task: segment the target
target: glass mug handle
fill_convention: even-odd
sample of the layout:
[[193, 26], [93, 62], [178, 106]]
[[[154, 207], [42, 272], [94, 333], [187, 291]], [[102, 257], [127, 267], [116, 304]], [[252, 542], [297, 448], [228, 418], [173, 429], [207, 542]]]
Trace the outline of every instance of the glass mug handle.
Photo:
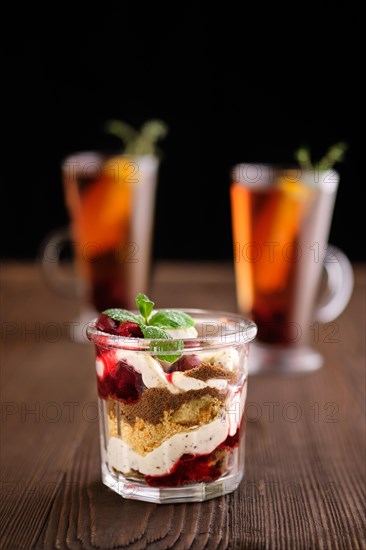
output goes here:
[[354, 282], [353, 270], [350, 262], [344, 253], [336, 247], [332, 245], [328, 245], [325, 257], [323, 261], [323, 265], [327, 275], [327, 289], [328, 297], [325, 302], [320, 304], [315, 311], [315, 320], [321, 323], [328, 323], [334, 320], [343, 312], [349, 301], [353, 290]]
[[68, 242], [72, 242], [71, 232], [69, 227], [64, 227], [55, 230], [47, 237], [41, 246], [39, 258], [40, 258], [41, 270], [45, 280], [48, 285], [59, 294], [73, 298], [83, 296], [84, 294], [84, 288], [73, 269], [72, 273], [61, 265], [61, 254], [65, 246]]

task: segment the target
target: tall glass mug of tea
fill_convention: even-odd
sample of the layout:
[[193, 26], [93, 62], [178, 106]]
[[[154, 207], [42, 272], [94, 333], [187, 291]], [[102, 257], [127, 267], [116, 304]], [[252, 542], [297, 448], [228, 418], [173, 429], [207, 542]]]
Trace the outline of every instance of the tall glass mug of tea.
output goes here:
[[[139, 292], [147, 292], [150, 275], [155, 200], [159, 160], [156, 150], [156, 141], [166, 134], [166, 126], [159, 121], [146, 122], [139, 133], [120, 121], [114, 121], [109, 124], [109, 130], [123, 139], [126, 144], [123, 153], [105, 154], [98, 152], [82, 152], [74, 154], [65, 159], [62, 165], [62, 175], [65, 199], [70, 218], [70, 227], [55, 231], [43, 246], [42, 267], [46, 278], [54, 289], [61, 291], [67, 289], [70, 295], [78, 295], [83, 305], [79, 320], [80, 327], [74, 327], [74, 334], [86, 341], [83, 328], [93, 314], [111, 307], [130, 308], [134, 305], [134, 296]], [[60, 256], [67, 240], [71, 240], [75, 261], [75, 277], [71, 284], [65, 284], [67, 277], [61, 265]]]
[[[253, 346], [251, 372], [270, 371], [301, 372], [318, 369], [323, 363], [323, 357], [311, 346], [320, 330], [319, 323], [332, 323], [347, 305], [353, 288], [353, 272], [349, 261], [341, 251], [327, 243], [339, 178], [335, 170], [289, 169], [265, 165], [239, 164], [232, 170], [231, 205], [238, 309], [251, 317], [258, 326], [258, 337]], [[338, 326], [334, 323], [326, 327], [328, 336], [336, 335]]]

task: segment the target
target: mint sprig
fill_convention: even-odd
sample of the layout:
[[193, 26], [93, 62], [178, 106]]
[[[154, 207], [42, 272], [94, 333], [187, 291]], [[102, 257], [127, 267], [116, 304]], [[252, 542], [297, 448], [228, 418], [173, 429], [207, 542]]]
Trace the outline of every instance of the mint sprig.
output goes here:
[[141, 293], [137, 295], [136, 299], [136, 303], [137, 307], [145, 321], [145, 324], [148, 325], [150, 321], [148, 321], [155, 304], [144, 294]]
[[118, 120], [111, 120], [106, 123], [105, 131], [116, 136], [124, 143], [124, 154], [129, 155], [159, 155], [160, 151], [157, 146], [157, 142], [165, 137], [168, 132], [168, 127], [163, 121], [154, 119], [144, 123], [140, 130], [137, 130], [125, 122]]
[[295, 158], [302, 169], [306, 171], [317, 170], [322, 171], [331, 170], [335, 163], [341, 162], [344, 158], [345, 153], [348, 149], [348, 145], [344, 142], [340, 142], [332, 146], [331, 146], [323, 157], [318, 163], [314, 164], [312, 163], [309, 148], [305, 147], [300, 147], [295, 153]]
[[168, 310], [156, 312], [149, 320], [149, 324], [155, 326], [165, 329], [169, 329], [188, 328], [194, 326], [195, 322], [190, 316], [180, 311]]
[[171, 329], [184, 329], [194, 326], [195, 322], [190, 316], [183, 312], [174, 310], [164, 310], [156, 311], [153, 315], [154, 302], [148, 298], [145, 294], [139, 293], [136, 298], [136, 305], [140, 314], [138, 315], [123, 309], [115, 308], [107, 309], [102, 313], [121, 323], [128, 321], [133, 322], [138, 324], [145, 338], [150, 339], [150, 349], [152, 353], [158, 355], [159, 359], [174, 363], [181, 356], [181, 352], [184, 348], [184, 344], [183, 340], [175, 340], [165, 331]]
[[151, 339], [150, 346], [151, 353], [157, 354], [160, 360], [171, 362], [178, 360], [182, 353], [168, 354], [164, 352], [178, 352], [184, 349], [184, 342], [181, 340], [173, 340], [170, 335], [160, 328], [155, 326], [139, 325], [145, 337]]
[[158, 355], [159, 359], [170, 362], [171, 363], [177, 360], [181, 357], [181, 353], [169, 354], [165, 352], [178, 352], [184, 349], [184, 342], [181, 340], [173, 340], [171, 336], [162, 329], [156, 326], [148, 325], [139, 325], [145, 337], [151, 339], [150, 346], [151, 353]]
[[[184, 350], [184, 344], [183, 340], [169, 340], [165, 340], [152, 341], [150, 344], [150, 349], [153, 353], [157, 354], [159, 359], [166, 362], [172, 363], [178, 360], [183, 354], [179, 352]], [[172, 352], [178, 352], [173, 354]], [[165, 353], [169, 352], [169, 354]]]
[[123, 309], [117, 308], [113, 308], [103, 311], [103, 313], [114, 320], [123, 323], [121, 322], [129, 321], [137, 323], [141, 323], [141, 320], [139, 316], [133, 313]]
[[140, 324], [141, 331], [143, 332], [145, 338], [154, 339], [168, 339], [172, 337], [162, 329], [157, 327]]

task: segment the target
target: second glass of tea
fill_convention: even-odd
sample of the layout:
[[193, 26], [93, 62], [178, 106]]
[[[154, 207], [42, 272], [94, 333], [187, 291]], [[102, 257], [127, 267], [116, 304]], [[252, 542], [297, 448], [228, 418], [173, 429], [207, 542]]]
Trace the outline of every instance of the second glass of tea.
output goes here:
[[[312, 347], [312, 343], [319, 340], [319, 335], [337, 338], [337, 325], [333, 321], [346, 307], [353, 289], [353, 274], [351, 266], [345, 255], [335, 247], [328, 245], [328, 237], [339, 179], [338, 175], [334, 170], [321, 172], [252, 164], [239, 164], [232, 170], [231, 204], [237, 296], [238, 307], [241, 312], [251, 316], [258, 326], [257, 342], [253, 346], [251, 372], [272, 371], [300, 372], [319, 368], [323, 362], [322, 355]], [[320, 323], [329, 323], [326, 332]]]

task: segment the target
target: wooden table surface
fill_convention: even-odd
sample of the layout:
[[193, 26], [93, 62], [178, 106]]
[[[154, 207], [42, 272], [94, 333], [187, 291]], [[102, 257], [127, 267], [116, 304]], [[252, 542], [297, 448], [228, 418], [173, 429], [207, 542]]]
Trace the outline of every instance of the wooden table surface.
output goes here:
[[[24, 548], [119, 549], [192, 549], [256, 548], [260, 549], [365, 548], [365, 346], [365, 268], [356, 267], [356, 286], [350, 305], [337, 321], [337, 342], [327, 342], [326, 333], [320, 330], [318, 348], [325, 357], [325, 366], [315, 373], [297, 376], [252, 376], [249, 381], [247, 416], [246, 475], [238, 490], [233, 494], [202, 503], [161, 505], [125, 500], [101, 484], [93, 348], [89, 345], [73, 342], [67, 335], [67, 323], [77, 317], [78, 303], [56, 293], [46, 285], [36, 265], [4, 264], [2, 270], [2, 345], [1, 384], [2, 389], [1, 548], [8, 550]], [[160, 306], [208, 307], [235, 311], [234, 280], [231, 265], [161, 264], [155, 268], [152, 296]]]

